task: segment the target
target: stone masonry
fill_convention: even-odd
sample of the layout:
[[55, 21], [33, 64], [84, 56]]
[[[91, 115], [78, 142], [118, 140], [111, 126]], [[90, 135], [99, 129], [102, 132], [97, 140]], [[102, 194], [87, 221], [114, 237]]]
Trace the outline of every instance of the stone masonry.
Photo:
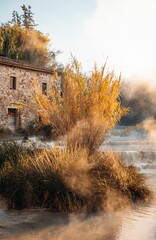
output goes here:
[[[0, 57], [0, 129], [5, 129], [9, 128], [12, 130], [16, 130], [20, 128], [25, 128], [29, 121], [33, 120], [34, 116], [34, 113], [26, 108], [22, 108], [18, 106], [18, 103], [22, 104], [27, 105], [33, 104], [32, 91], [33, 93], [33, 84], [34, 78], [38, 82], [42, 89], [46, 87], [46, 92], [49, 92], [51, 82], [50, 81], [51, 77], [54, 75], [54, 71], [46, 68], [42, 68], [22, 63], [18, 61], [14, 60], [8, 58]], [[58, 78], [56, 81], [59, 87], [61, 83], [61, 76], [58, 72]]]

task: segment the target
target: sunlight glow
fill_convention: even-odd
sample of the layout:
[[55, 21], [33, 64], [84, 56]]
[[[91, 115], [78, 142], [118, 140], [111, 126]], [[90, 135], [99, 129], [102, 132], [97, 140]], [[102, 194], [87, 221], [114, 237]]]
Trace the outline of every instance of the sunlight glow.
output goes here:
[[156, 29], [155, 25], [156, 21], [156, 16], [155, 12], [156, 6], [156, 1], [152, 0], [96, 0], [97, 3], [95, 12], [85, 20], [83, 33], [78, 42], [76, 54], [84, 64], [86, 68], [90, 68], [95, 60], [100, 65], [105, 62], [105, 61], [108, 56], [108, 63], [115, 71], [124, 73], [122, 74], [127, 77], [136, 76], [145, 78], [151, 76], [154, 80], [154, 76], [156, 67]]

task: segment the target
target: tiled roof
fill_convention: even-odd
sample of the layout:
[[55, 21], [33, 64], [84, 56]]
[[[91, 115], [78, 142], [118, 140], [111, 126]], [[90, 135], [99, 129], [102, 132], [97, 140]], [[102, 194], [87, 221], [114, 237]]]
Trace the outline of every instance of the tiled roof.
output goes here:
[[54, 70], [49, 68], [43, 67], [39, 67], [37, 66], [24, 63], [18, 60], [16, 60], [9, 58], [0, 56], [0, 65], [3, 65], [12, 67], [16, 67], [24, 69], [32, 70], [34, 71], [46, 73], [53, 74], [54, 72]]

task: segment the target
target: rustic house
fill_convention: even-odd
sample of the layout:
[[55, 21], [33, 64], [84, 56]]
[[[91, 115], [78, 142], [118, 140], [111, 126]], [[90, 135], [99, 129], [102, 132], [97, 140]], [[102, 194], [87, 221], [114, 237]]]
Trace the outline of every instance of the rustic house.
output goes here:
[[[18, 103], [33, 104], [32, 93], [33, 83], [33, 79], [36, 79], [42, 88], [43, 94], [47, 94], [50, 88], [50, 79], [54, 74], [53, 70], [47, 68], [43, 68], [35, 66], [22, 63], [16, 60], [13, 60], [9, 58], [0, 57], [0, 129], [5, 129], [9, 128], [11, 130], [16, 130], [20, 128], [25, 128], [30, 120], [34, 119], [34, 113], [26, 108], [22, 109], [18, 107]], [[61, 76], [62, 75], [58, 74], [58, 79], [55, 79], [59, 86], [61, 82]]]

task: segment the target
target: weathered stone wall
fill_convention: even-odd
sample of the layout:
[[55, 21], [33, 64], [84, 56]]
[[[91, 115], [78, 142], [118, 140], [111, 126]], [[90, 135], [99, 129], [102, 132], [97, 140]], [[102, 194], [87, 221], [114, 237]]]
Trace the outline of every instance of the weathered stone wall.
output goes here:
[[[18, 124], [20, 128], [24, 128], [27, 126], [28, 122], [34, 118], [34, 114], [33, 113], [30, 109], [26, 107], [21, 109], [17, 104], [22, 103], [26, 105], [34, 104], [33, 97], [32, 99], [33, 86], [33, 82], [35, 78], [41, 87], [42, 86], [42, 82], [47, 83], [47, 93], [50, 88], [50, 84], [51, 84], [50, 80], [52, 76], [52, 74], [51, 73], [47, 73], [26, 69], [2, 65], [0, 63], [0, 128], [7, 128], [8, 126], [8, 108], [16, 108], [20, 116], [20, 125], [18, 122]], [[16, 77], [16, 89], [10, 89], [10, 76]], [[60, 83], [60, 76], [56, 81], [59, 87]], [[12, 103], [18, 103], [15, 105]]]

